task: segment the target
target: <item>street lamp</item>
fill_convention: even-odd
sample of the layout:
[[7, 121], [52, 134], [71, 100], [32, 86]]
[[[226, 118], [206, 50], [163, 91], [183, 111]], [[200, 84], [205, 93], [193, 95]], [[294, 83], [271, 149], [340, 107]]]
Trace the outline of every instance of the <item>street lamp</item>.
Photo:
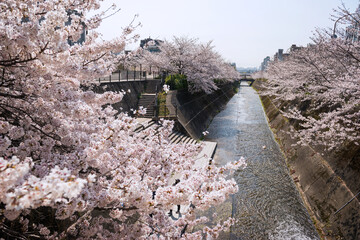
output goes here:
[[335, 34], [336, 28], [336, 26], [338, 22], [339, 21], [344, 18], [348, 16], [351, 16], [352, 14], [353, 13], [349, 13], [345, 15], [340, 17], [335, 21], [333, 31], [333, 35], [332, 33], [331, 38], [335, 38], [333, 39], [337, 38], [337, 35]]

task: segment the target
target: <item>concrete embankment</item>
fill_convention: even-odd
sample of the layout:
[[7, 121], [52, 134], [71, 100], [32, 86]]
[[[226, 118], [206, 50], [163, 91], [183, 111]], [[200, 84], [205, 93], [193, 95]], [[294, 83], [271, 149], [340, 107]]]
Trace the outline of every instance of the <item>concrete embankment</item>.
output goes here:
[[[328, 153], [310, 146], [294, 146], [296, 140], [292, 139], [290, 132], [292, 125], [281, 113], [268, 96], [261, 96], [261, 98], [270, 126], [286, 157], [287, 165], [295, 183], [312, 218], [319, 232], [323, 239], [360, 239], [360, 211], [359, 194], [356, 198], [356, 194], [360, 191], [360, 168], [359, 149], [353, 146], [348, 146], [341, 150], [334, 153]], [[254, 87], [261, 92], [262, 86], [262, 81], [256, 81]]]
[[191, 94], [187, 91], [172, 91], [168, 93], [167, 104], [171, 104], [177, 111], [178, 120], [182, 126], [191, 137], [196, 139], [200, 139], [203, 135], [202, 133], [206, 130], [214, 117], [218, 113], [225, 107], [227, 102], [233, 97], [236, 92], [237, 83], [228, 83], [220, 86], [218, 90], [210, 94], [200, 93], [195, 94]]

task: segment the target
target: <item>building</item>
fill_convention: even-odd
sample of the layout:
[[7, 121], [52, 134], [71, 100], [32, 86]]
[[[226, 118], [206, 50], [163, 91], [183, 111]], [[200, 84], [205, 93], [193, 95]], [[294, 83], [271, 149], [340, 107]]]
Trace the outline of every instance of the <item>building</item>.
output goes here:
[[159, 52], [161, 51], [159, 47], [163, 42], [162, 40], [155, 39], [151, 39], [150, 37], [145, 39], [144, 39], [140, 41], [140, 47], [142, 48], [146, 48], [148, 51], [153, 52]]
[[[83, 30], [81, 34], [79, 39], [78, 40], [74, 42], [73, 39], [69, 38], [68, 40], [68, 44], [71, 46], [75, 44], [81, 44], [85, 41], [87, 33], [87, 28], [85, 23], [83, 22], [81, 22], [81, 27], [82, 25]], [[74, 14], [80, 16], [80, 14], [75, 10], [67, 10], [68, 17], [68, 21], [64, 24], [67, 26], [70, 25], [72, 20], [71, 18], [71, 14]]]
[[264, 58], [263, 62], [261, 64], [260, 69], [261, 71], [265, 71], [267, 68], [270, 61], [270, 56], [266, 56], [268, 57]]
[[277, 49], [279, 50], [275, 53], [274, 57], [274, 61], [283, 61], [284, 60], [283, 56], [284, 52], [283, 54], [283, 49]]
[[278, 53], [277, 51], [274, 56], [274, 61], [286, 61], [287, 59], [290, 55], [291, 54], [303, 48], [299, 46], [296, 46], [296, 44], [292, 44], [291, 46], [285, 54], [283, 50], [284, 49], [278, 49]]
[[296, 44], [292, 44], [285, 54], [283, 49], [278, 49], [278, 50], [274, 55], [273, 59], [271, 60], [270, 56], [268, 56], [265, 58], [264, 59], [260, 66], [260, 70], [262, 71], [266, 71], [270, 62], [273, 61], [286, 61], [292, 53], [302, 49], [304, 47], [298, 46]]
[[297, 44], [292, 44], [289, 50], [289, 53], [292, 53], [298, 50], [302, 49], [302, 47], [295, 45]]
[[[346, 31], [345, 34], [346, 40], [354, 42], [360, 40], [360, 25], [359, 21], [360, 15], [360, 4], [353, 15], [352, 13], [352, 16], [353, 22], [350, 26], [346, 27]], [[336, 35], [333, 36], [336, 37]]]
[[[358, 21], [355, 22], [355, 23], [347, 27], [346, 26], [346, 30], [345, 37], [346, 35], [346, 40], [354, 42], [360, 40], [360, 25]], [[357, 12], [359, 11], [359, 7], [357, 11]], [[360, 14], [360, 12], [358, 13], [359, 14]]]

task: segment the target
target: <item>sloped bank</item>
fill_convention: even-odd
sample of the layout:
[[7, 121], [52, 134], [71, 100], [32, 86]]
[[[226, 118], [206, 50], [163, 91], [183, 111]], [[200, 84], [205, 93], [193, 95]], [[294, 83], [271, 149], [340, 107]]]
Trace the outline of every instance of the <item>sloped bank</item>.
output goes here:
[[[360, 239], [360, 205], [359, 200], [355, 196], [360, 189], [360, 182], [359, 180], [360, 172], [358, 151], [353, 149], [345, 149], [342, 154], [323, 155], [323, 151], [314, 149], [310, 146], [293, 146], [297, 142], [290, 135], [291, 124], [279, 111], [268, 96], [260, 96], [271, 128], [285, 155], [289, 170], [292, 174], [294, 181], [313, 220], [320, 234], [325, 239]], [[257, 90], [261, 90], [261, 81], [257, 80], [253, 85]]]
[[169, 96], [167, 101], [170, 101], [172, 106], [177, 109], [177, 113], [178, 121], [190, 136], [195, 139], [200, 139], [203, 135], [202, 133], [206, 130], [214, 117], [225, 107], [227, 103], [235, 94], [239, 83], [226, 83], [228, 84], [221, 85], [218, 90], [210, 94], [200, 93], [192, 94], [187, 91], [173, 91], [169, 92]]

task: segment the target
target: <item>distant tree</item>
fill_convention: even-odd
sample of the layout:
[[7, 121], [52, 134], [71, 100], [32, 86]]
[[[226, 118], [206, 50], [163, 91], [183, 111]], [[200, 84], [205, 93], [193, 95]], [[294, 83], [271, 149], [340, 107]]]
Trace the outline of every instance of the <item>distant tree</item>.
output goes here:
[[146, 50], [146, 48], [140, 52], [134, 60], [146, 67], [157, 67], [172, 74], [180, 74], [186, 76], [188, 83], [189, 92], [196, 92], [203, 91], [207, 93], [210, 93], [218, 88], [213, 80], [220, 79], [226, 81], [232, 81], [238, 77], [238, 72], [229, 64], [225, 62], [219, 54], [215, 52], [211, 42], [205, 43], [207, 44], [198, 43], [196, 39], [184, 37], [174, 37], [173, 42], [165, 41], [159, 45], [160, 52], [151, 52]]
[[[99, 1], [7, 0], [0, 2], [0, 210], [0, 236], [6, 239], [76, 239], [155, 239], [200, 238], [204, 236], [217, 236], [218, 232], [229, 227], [233, 220], [229, 220], [212, 229], [208, 228], [193, 233], [189, 232], [193, 226], [203, 222], [205, 218], [195, 219], [194, 209], [204, 209], [222, 202], [228, 195], [237, 191], [238, 187], [234, 180], [227, 178], [229, 170], [244, 166], [243, 160], [219, 168], [214, 166], [197, 167], [194, 163], [199, 150], [197, 146], [181, 144], [171, 144], [169, 138], [173, 122], [163, 121], [162, 127], [156, 130], [151, 128], [139, 133], [134, 132], [138, 122], [124, 113], [118, 114], [110, 105], [121, 100], [124, 94], [108, 92], [97, 94], [91, 90], [93, 79], [111, 72], [121, 57], [111, 52], [122, 52], [127, 42], [132, 40], [133, 25], [125, 27], [120, 37], [112, 41], [100, 41], [95, 30], [99, 25], [105, 13], [86, 18], [87, 11], [99, 8]], [[168, 211], [175, 205], [190, 206], [182, 217], [176, 220], [169, 218]], [[82, 45], [76, 43], [83, 31], [84, 23], [89, 31]], [[181, 181], [172, 186], [172, 179], [175, 174]]]
[[[345, 144], [354, 144], [359, 145], [360, 139], [360, 42], [348, 38], [348, 28], [341, 28], [336, 31], [337, 35], [335, 39], [333, 31], [319, 29], [313, 39], [314, 43], [300, 50], [294, 51], [286, 61], [279, 61], [271, 63], [266, 73], [267, 83], [267, 90], [263, 93], [274, 97], [279, 106], [285, 102], [292, 102], [283, 110], [287, 118], [297, 120], [298, 126], [295, 136], [299, 137], [301, 143], [309, 143], [315, 145], [325, 146], [329, 150], [335, 149]], [[352, 14], [342, 6], [335, 13], [336, 19], [351, 26], [358, 25], [360, 18], [358, 13]], [[359, 27], [357, 27], [357, 34], [359, 34]]]

